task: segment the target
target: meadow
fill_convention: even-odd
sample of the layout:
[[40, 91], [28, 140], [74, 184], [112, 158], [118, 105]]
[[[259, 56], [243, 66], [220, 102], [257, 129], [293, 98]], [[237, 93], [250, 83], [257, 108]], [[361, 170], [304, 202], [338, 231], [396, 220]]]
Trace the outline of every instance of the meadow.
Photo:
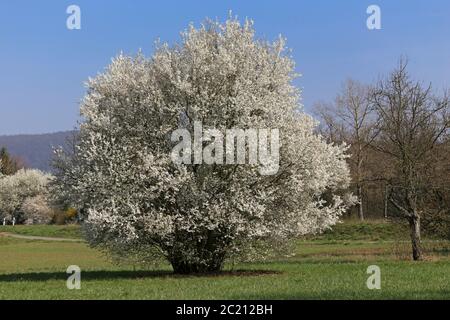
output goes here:
[[[426, 261], [416, 262], [410, 261], [410, 247], [407, 230], [404, 226], [379, 221], [370, 223], [348, 222], [336, 226], [333, 230], [318, 236], [312, 236], [297, 240], [295, 254], [290, 257], [281, 257], [262, 262], [227, 265], [223, 273], [203, 276], [188, 276], [172, 275], [170, 265], [146, 270], [135, 266], [118, 266], [113, 264], [101, 253], [88, 247], [81, 238], [81, 233], [78, 226], [14, 226], [0, 227], [0, 234], [5, 233], [21, 235], [80, 239], [76, 242], [20, 239], [5, 235], [0, 236], [0, 299], [450, 299], [450, 242], [437, 239], [424, 239]], [[69, 265], [78, 265], [81, 270], [81, 290], [69, 290], [66, 286], [66, 270]], [[369, 290], [366, 285], [369, 265], [378, 265], [381, 270], [381, 290]]]

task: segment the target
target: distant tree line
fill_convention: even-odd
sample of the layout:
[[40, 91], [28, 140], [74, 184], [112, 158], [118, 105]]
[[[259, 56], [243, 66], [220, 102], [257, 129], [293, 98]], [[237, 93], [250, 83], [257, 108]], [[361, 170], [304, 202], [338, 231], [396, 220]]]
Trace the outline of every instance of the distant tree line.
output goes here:
[[349, 215], [356, 215], [362, 220], [368, 217], [377, 218], [406, 219], [410, 226], [414, 260], [422, 260], [422, 252], [420, 243], [421, 229], [450, 238], [450, 120], [449, 113], [450, 102], [448, 92], [439, 95], [432, 90], [432, 86], [412, 79], [407, 70], [407, 59], [400, 59], [398, 67], [385, 78], [372, 85], [365, 85], [352, 80], [347, 80], [333, 103], [317, 103], [314, 107], [314, 111], [321, 121], [320, 132], [331, 142], [340, 143], [344, 142], [350, 145], [349, 152], [352, 156], [348, 159], [352, 177], [351, 189], [359, 198], [357, 205], [349, 211]]

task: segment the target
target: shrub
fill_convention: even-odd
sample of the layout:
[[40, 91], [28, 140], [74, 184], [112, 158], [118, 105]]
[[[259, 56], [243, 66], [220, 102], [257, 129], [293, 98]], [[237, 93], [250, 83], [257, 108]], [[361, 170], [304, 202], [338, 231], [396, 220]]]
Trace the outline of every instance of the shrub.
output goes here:
[[26, 199], [42, 195], [41, 196], [45, 197], [47, 193], [47, 185], [52, 178], [53, 177], [38, 170], [21, 169], [13, 175], [7, 176], [0, 178], [0, 218], [6, 217], [8, 219], [12, 219], [13, 215], [17, 220], [17, 222], [24, 221], [21, 209]]
[[38, 196], [27, 198], [24, 202], [22, 206], [22, 212], [24, 215], [23, 219], [25, 220], [25, 224], [49, 224], [52, 220], [54, 213], [54, 211], [49, 205], [46, 198], [42, 195], [38, 195]]

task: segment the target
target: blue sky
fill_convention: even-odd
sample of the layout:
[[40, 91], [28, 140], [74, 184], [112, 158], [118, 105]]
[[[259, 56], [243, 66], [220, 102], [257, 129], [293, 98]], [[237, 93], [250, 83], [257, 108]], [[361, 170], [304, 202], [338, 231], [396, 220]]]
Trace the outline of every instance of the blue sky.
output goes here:
[[[71, 0], [16, 1], [0, 0], [0, 134], [41, 133], [73, 129], [78, 118], [78, 105], [84, 93], [84, 80], [102, 70], [119, 51], [134, 54], [141, 47], [146, 55], [151, 55], [154, 40], [159, 38], [170, 43], [179, 39], [179, 33], [191, 22], [198, 24], [206, 17], [225, 19], [229, 10], [243, 19], [247, 17], [253, 18], [258, 36], [273, 40], [280, 34], [287, 38], [297, 64], [297, 71], [304, 75], [295, 84], [303, 89], [304, 105], [307, 110], [317, 100], [331, 100], [338, 91], [343, 80], [349, 77], [365, 82], [372, 82], [395, 66], [400, 55], [407, 55], [410, 60], [410, 68], [412, 75], [424, 81], [432, 81], [438, 91], [450, 86], [450, 0], [409, 1], [353, 0], [339, 1], [324, 0], [268, 1], [209, 1]], [[67, 30], [66, 25], [66, 7], [76, 3], [81, 9], [82, 30]], [[366, 28], [367, 8], [372, 3], [381, 7], [382, 29], [370, 31]]]

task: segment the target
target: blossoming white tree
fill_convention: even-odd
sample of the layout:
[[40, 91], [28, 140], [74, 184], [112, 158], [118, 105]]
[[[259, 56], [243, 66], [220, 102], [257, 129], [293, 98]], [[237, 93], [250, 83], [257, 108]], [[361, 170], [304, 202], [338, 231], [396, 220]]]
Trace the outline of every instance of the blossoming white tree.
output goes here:
[[[220, 270], [225, 260], [246, 253], [247, 258], [263, 243], [276, 247], [293, 237], [323, 230], [336, 223], [346, 204], [335, 192], [348, 186], [349, 178], [343, 147], [328, 144], [319, 136], [314, 134], [315, 121], [301, 111], [300, 91], [291, 82], [296, 77], [293, 60], [286, 54], [284, 38], [272, 43], [255, 39], [252, 23], [247, 20], [243, 26], [234, 18], [222, 24], [208, 20], [199, 30], [192, 26], [183, 34], [181, 43], [170, 47], [166, 44], [158, 45], [152, 58], [138, 57], [117, 56], [104, 73], [89, 81], [87, 94], [81, 106], [82, 121], [77, 144], [72, 155], [59, 151], [55, 192], [69, 196], [70, 201], [85, 212], [84, 224], [88, 241], [92, 245], [120, 255], [132, 255], [146, 261], [162, 256], [170, 262], [177, 273], [207, 272]], [[260, 128], [279, 129], [281, 145], [279, 169], [276, 175], [262, 176], [255, 165], [175, 164], [170, 156], [175, 143], [171, 141], [171, 133], [178, 128], [192, 129], [194, 121], [201, 121], [204, 127], [213, 127], [222, 131], [228, 128]]]
[[47, 197], [40, 193], [39, 195], [25, 199], [22, 205], [21, 210], [24, 215], [24, 224], [48, 224], [52, 221], [54, 214], [54, 210], [50, 206]]
[[30, 169], [31, 170], [21, 169], [13, 175], [0, 177], [0, 218], [12, 219], [13, 215], [17, 218], [25, 218], [17, 216], [22, 213], [21, 207], [28, 198], [39, 196], [44, 196], [47, 192], [47, 186], [52, 178], [52, 176], [38, 170]]

